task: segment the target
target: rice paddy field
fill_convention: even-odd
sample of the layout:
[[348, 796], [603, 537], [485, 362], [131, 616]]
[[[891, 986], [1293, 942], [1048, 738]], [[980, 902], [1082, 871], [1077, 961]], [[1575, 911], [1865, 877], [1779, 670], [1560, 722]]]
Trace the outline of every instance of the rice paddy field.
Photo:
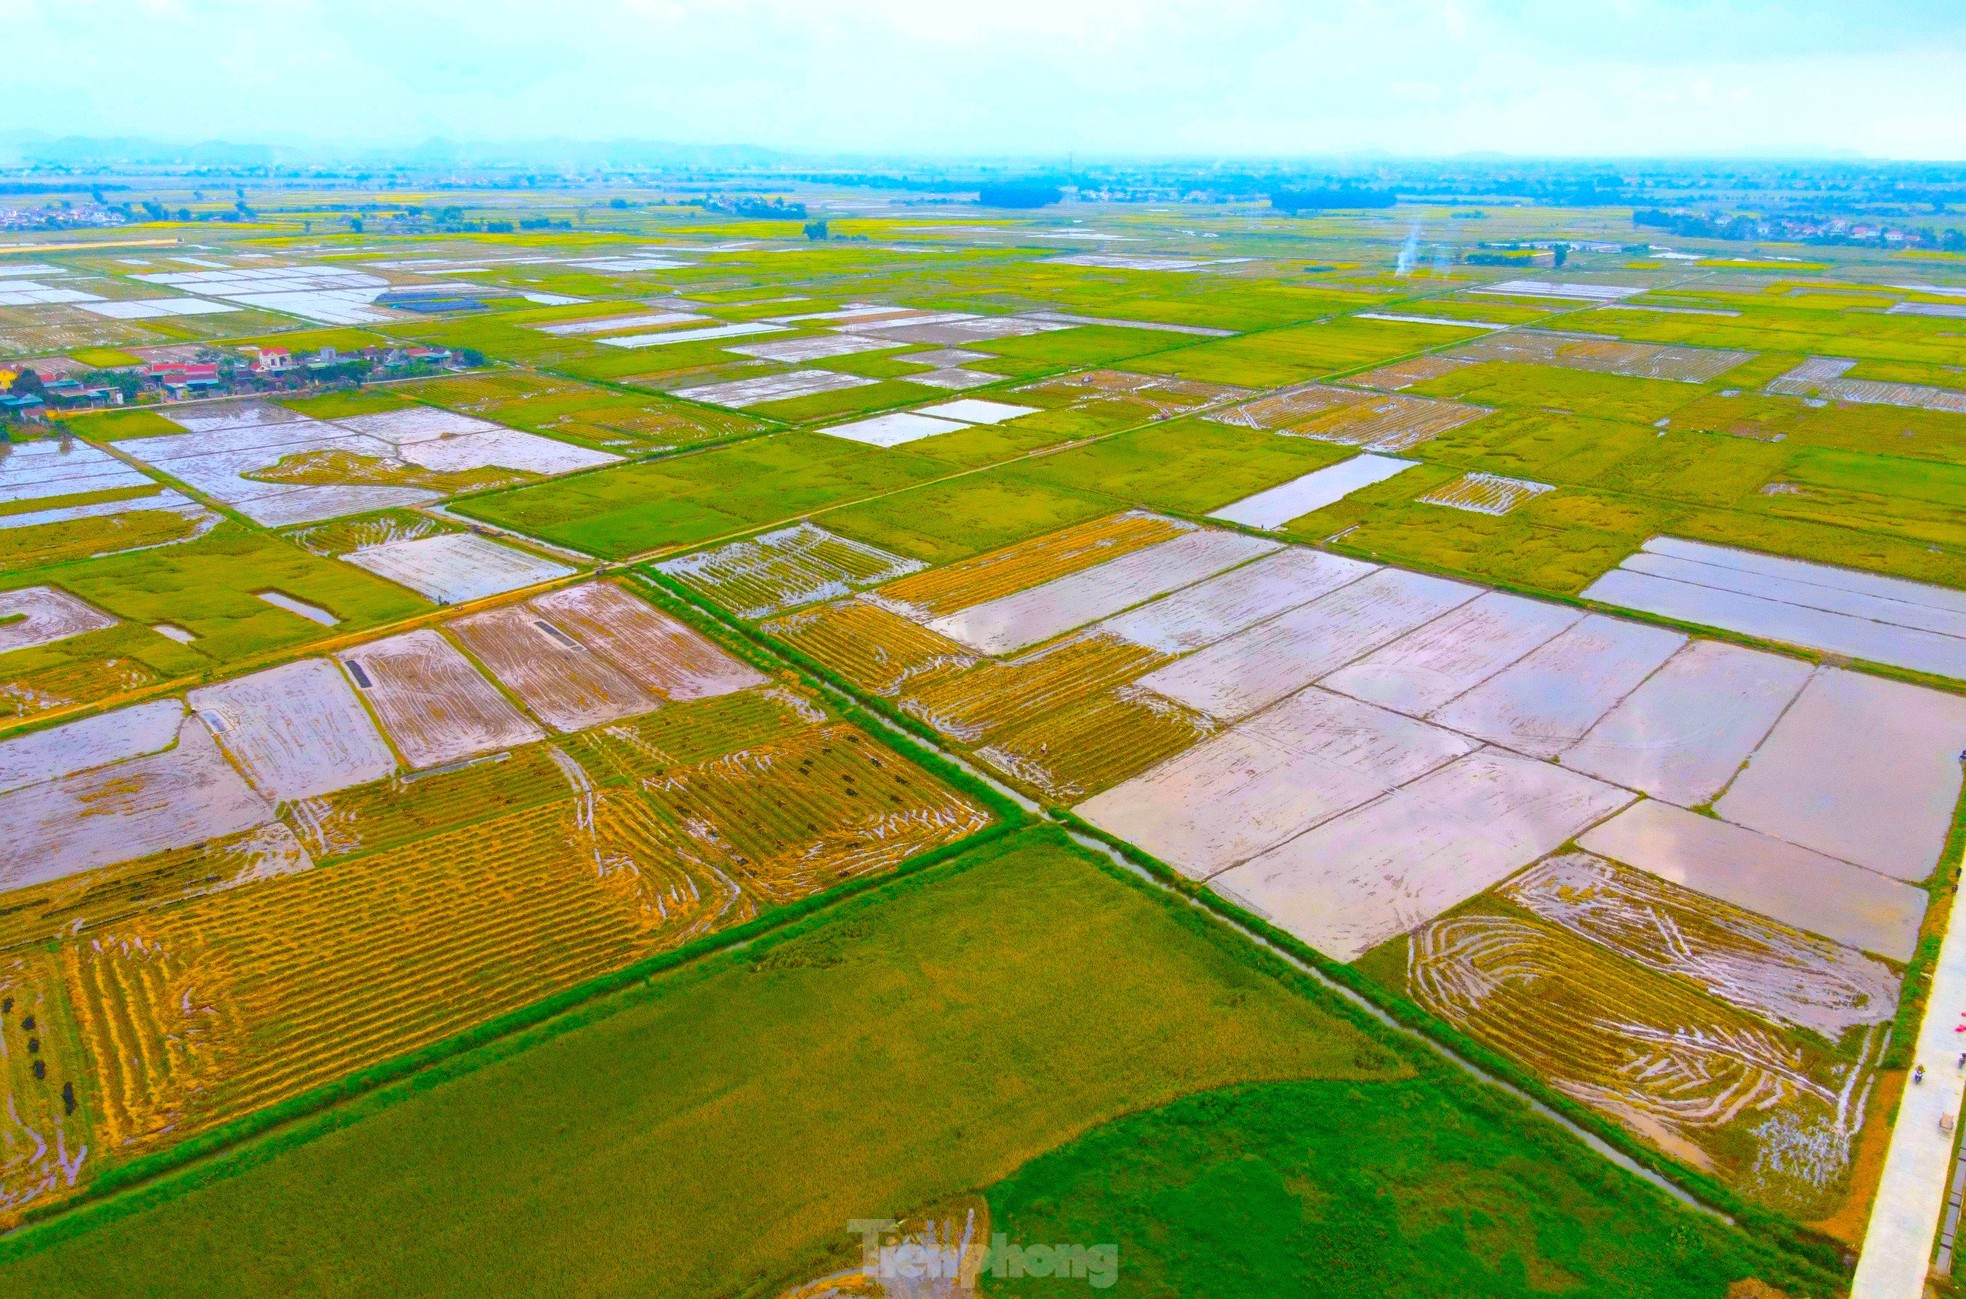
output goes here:
[[7, 1001], [35, 1022], [37, 1071], [11, 1083], [0, 1202], [11, 1223], [85, 1191], [98, 1177], [554, 994], [978, 832], [993, 814], [830, 711], [801, 685], [757, 671], [618, 585], [587, 584], [213, 684], [0, 744], [0, 752], [26, 745], [4, 795]]
[[[824, 1295], [855, 1257], [850, 1217], [1119, 1245], [1121, 1293], [1349, 1293], [1836, 1294], [1863, 1235], [1954, 900], [1966, 731], [1966, 361], [1960, 257], [1835, 247], [1728, 262], [1652, 246], [1627, 209], [1427, 207], [1316, 216], [1196, 204], [967, 212], [801, 182], [832, 233], [649, 198], [607, 206], [544, 191], [500, 199], [572, 223], [463, 234], [344, 231], [346, 216], [174, 228], [180, 245], [0, 255], [0, 369], [55, 377], [289, 349], [449, 349], [471, 366], [221, 399], [137, 401], [14, 428], [0, 452], [0, 1224], [0, 1289], [39, 1294], [430, 1291]], [[1501, 266], [1459, 258], [1474, 238], [1547, 244]], [[1395, 263], [1417, 222], [1438, 252]]]
[[[1966, 732], [1966, 698], [1502, 591], [1133, 509], [826, 599], [788, 579], [794, 611], [749, 615], [761, 635], [917, 723], [1037, 802], [1065, 809], [1326, 957], [1351, 964], [1640, 1140], [1772, 1210], [1813, 1222], [1834, 1217], [1847, 1196], [1890, 1025], [1947, 855], [1961, 789], [1956, 743]], [[680, 560], [656, 568], [710, 602], [720, 594]]]
[[[489, 1051], [442, 1086], [375, 1093], [360, 1119], [271, 1136], [218, 1178], [187, 1176], [169, 1193], [65, 1235], [30, 1233], [0, 1245], [0, 1265], [11, 1282], [51, 1295], [117, 1294], [136, 1283], [189, 1292], [217, 1283], [238, 1294], [445, 1289], [460, 1250], [481, 1282], [503, 1293], [675, 1294], [773, 1292], [852, 1263], [860, 1244], [846, 1222], [864, 1209], [898, 1219], [983, 1189], [998, 1222], [1052, 1232], [1041, 1214], [1083, 1215], [1112, 1200], [1064, 1189], [1118, 1145], [1171, 1161], [1116, 1180], [1150, 1202], [1161, 1231], [1097, 1221], [1097, 1240], [1122, 1240], [1121, 1276], [1175, 1266], [1184, 1242], [1219, 1231], [1224, 1201], [1284, 1231], [1278, 1196], [1311, 1194], [1304, 1177], [1349, 1203], [1355, 1177], [1380, 1189], [1350, 1210], [1379, 1224], [1374, 1293], [1424, 1293], [1444, 1276], [1504, 1275], [1523, 1263], [1648, 1294], [1691, 1263], [1700, 1294], [1756, 1277], [1817, 1294], [1827, 1278], [1590, 1157], [1519, 1109], [1462, 1095], [1448, 1068], [1405, 1046], [1293, 971], [1048, 829], [974, 850], [759, 943], [633, 987], [530, 1036], [522, 1050]], [[1473, 1168], [1488, 1221], [1443, 1229], [1439, 1202], [1464, 1197]], [[1314, 1145], [1346, 1126], [1373, 1134], [1340, 1161], [1317, 1159]], [[1186, 1145], [1126, 1138], [1143, 1123], [1190, 1135], [1212, 1153], [1197, 1163]], [[543, 1210], [599, 1196], [616, 1209], [600, 1217]], [[1238, 1162], [1224, 1142], [1286, 1147]], [[453, 1208], [433, 1219], [421, 1207], [440, 1193]], [[1295, 1244], [1265, 1270], [1304, 1264]], [[1453, 1191], [1438, 1180], [1443, 1163], [1458, 1169]], [[1266, 1120], [1247, 1105], [1284, 1104]], [[807, 1142], [833, 1153], [815, 1164]], [[1267, 1256], [1267, 1236], [1244, 1247]]]

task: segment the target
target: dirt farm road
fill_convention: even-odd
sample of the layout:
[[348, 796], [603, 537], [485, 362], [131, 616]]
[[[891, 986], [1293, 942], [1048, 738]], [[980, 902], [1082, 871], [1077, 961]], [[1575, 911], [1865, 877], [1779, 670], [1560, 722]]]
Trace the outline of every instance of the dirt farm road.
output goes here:
[[1956, 1063], [1966, 1048], [1966, 1034], [1953, 1031], [1966, 1021], [1966, 926], [1956, 908], [1941, 948], [1925, 1016], [1919, 1031], [1915, 1061], [1926, 1069], [1923, 1082], [1906, 1086], [1851, 1291], [1852, 1299], [1919, 1299], [1923, 1294], [1932, 1250], [1946, 1202], [1953, 1163], [1954, 1134], [1940, 1129], [1942, 1116], [1958, 1116], [1966, 1089], [1966, 1072]]

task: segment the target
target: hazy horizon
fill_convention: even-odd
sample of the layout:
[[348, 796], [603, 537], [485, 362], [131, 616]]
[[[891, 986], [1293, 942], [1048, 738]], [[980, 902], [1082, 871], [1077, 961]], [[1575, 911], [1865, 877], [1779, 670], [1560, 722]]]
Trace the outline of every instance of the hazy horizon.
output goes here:
[[572, 10], [510, 0], [397, 7], [366, 0], [305, 0], [273, 10], [232, 0], [146, 0], [109, 10], [28, 0], [0, 0], [0, 22], [18, 52], [0, 89], [0, 117], [12, 136], [126, 138], [338, 149], [415, 147], [433, 140], [479, 143], [658, 141], [696, 147], [754, 147], [807, 155], [978, 158], [1362, 158], [1954, 160], [1965, 158], [1966, 9], [1918, 0], [1872, 6], [1630, 0], [1587, 12], [1545, 1], [1294, 5], [1274, 0], [1004, 0], [987, 11], [930, 9], [896, 0], [864, 0], [849, 13], [783, 0], [596, 0]]

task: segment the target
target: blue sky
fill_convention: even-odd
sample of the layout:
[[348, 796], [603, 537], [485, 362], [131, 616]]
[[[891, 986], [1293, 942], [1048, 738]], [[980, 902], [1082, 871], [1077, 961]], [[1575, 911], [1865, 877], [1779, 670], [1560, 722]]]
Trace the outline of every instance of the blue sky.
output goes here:
[[1614, 0], [1336, 3], [1276, 0], [713, 0], [1, 0], [0, 131], [377, 145], [430, 139], [633, 138], [855, 152], [1021, 155], [1315, 156], [1373, 150], [1423, 157], [1483, 150], [1522, 155], [1862, 154], [1902, 158], [1966, 159], [1966, 3]]

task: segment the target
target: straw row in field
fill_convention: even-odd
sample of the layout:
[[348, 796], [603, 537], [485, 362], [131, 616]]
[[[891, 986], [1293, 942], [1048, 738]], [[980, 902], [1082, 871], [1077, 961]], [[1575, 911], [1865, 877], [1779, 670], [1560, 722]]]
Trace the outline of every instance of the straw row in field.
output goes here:
[[1301, 422], [1328, 411], [1371, 399], [1371, 393], [1319, 383], [1307, 383], [1288, 388], [1265, 397], [1204, 417], [1215, 422], [1249, 428], [1276, 429]]
[[297, 544], [317, 555], [338, 557], [357, 550], [402, 541], [416, 540], [455, 531], [456, 527], [434, 517], [407, 510], [391, 510], [375, 514], [335, 520], [310, 525], [290, 531], [286, 535]]
[[816, 704], [787, 686], [773, 686], [672, 705], [645, 716], [594, 728], [558, 741], [558, 747], [577, 762], [596, 783], [604, 785], [644, 781], [672, 769], [706, 761], [747, 746], [782, 740], [827, 718]]
[[968, 560], [906, 577], [880, 588], [876, 598], [911, 616], [925, 618], [947, 615], [1103, 563], [1193, 530], [1193, 525], [1139, 511], [1131, 511], [1080, 524]]
[[640, 800], [624, 796], [560, 800], [378, 854], [355, 866], [317, 870], [160, 912], [65, 944], [62, 952], [81, 1032], [97, 1072], [98, 1132], [107, 1148], [123, 1151], [181, 1137], [441, 1037], [749, 911], [734, 883], [687, 861]]
[[856, 599], [832, 603], [782, 617], [761, 626], [766, 632], [872, 693], [891, 696], [924, 676], [960, 670], [976, 663], [976, 656], [960, 644], [895, 613], [864, 600]]
[[746, 618], [761, 618], [797, 606], [844, 595], [850, 591], [888, 581], [922, 570], [923, 564], [803, 523], [657, 565], [663, 572]]
[[0, 951], [21, 948], [96, 929], [147, 909], [309, 868], [314, 859], [287, 826], [276, 823], [214, 838], [192, 847], [169, 850], [8, 892], [0, 909]]
[[971, 744], [1063, 706], [1129, 682], [1167, 660], [1167, 656], [1108, 634], [1081, 635], [1018, 660], [985, 662], [966, 672], [930, 679], [902, 698], [902, 707], [951, 737]]
[[782, 902], [893, 865], [918, 852], [961, 838], [988, 823], [987, 812], [908, 765], [849, 726], [835, 725], [738, 751], [646, 784], [650, 797], [679, 823], [711, 864], [736, 876], [756, 896]]
[[1569, 852], [1546, 860], [1505, 885], [1501, 897], [1651, 969], [1688, 979], [1722, 1000], [1777, 1023], [1812, 1029], [1833, 1041], [1852, 1027], [1889, 1021], [1897, 1008], [1900, 980], [1885, 963], [1854, 950], [1695, 892], [1648, 873], [1626, 869], [1586, 852]]
[[1488, 408], [1457, 402], [1389, 394], [1370, 394], [1361, 400], [1323, 414], [1307, 422], [1290, 426], [1286, 431], [1295, 435], [1345, 445], [1366, 447], [1376, 451], [1401, 451], [1492, 413]]
[[1216, 727], [1209, 719], [1139, 687], [1125, 686], [1075, 702], [997, 737], [991, 744], [977, 750], [977, 755], [1025, 789], [1054, 802], [1075, 803], [1119, 784], [1180, 753], [1208, 737]]
[[752, 744], [779, 738], [824, 720], [824, 712], [784, 687], [745, 691], [669, 705], [641, 717], [609, 723], [544, 744], [528, 744], [448, 768], [378, 782], [295, 803], [284, 814], [312, 855], [325, 859], [391, 846], [568, 796], [598, 786], [631, 783]]
[[19, 952], [0, 958], [0, 1113], [0, 1223], [13, 1223], [26, 1206], [75, 1186], [86, 1159], [89, 1139], [87, 1117], [77, 1114], [76, 1086], [86, 1086], [85, 1066], [66, 1028], [65, 1004], [58, 974], [46, 952]]
[[548, 745], [529, 745], [440, 771], [380, 781], [293, 803], [284, 810], [284, 819], [313, 857], [325, 860], [392, 846], [566, 797], [581, 787], [554, 759]]
[[1543, 921], [1474, 910], [1433, 921], [1412, 935], [1408, 966], [1409, 989], [1422, 1005], [1697, 1168], [1726, 1177], [1776, 1207], [1800, 1214], [1819, 1208], [1843, 1177], [1870, 1080], [1867, 1057], [1841, 1062], [1676, 979], [1649, 971]]
[[1507, 514], [1524, 502], [1553, 490], [1552, 485], [1478, 472], [1472, 472], [1417, 499], [1422, 502], [1470, 512], [1498, 516]]

